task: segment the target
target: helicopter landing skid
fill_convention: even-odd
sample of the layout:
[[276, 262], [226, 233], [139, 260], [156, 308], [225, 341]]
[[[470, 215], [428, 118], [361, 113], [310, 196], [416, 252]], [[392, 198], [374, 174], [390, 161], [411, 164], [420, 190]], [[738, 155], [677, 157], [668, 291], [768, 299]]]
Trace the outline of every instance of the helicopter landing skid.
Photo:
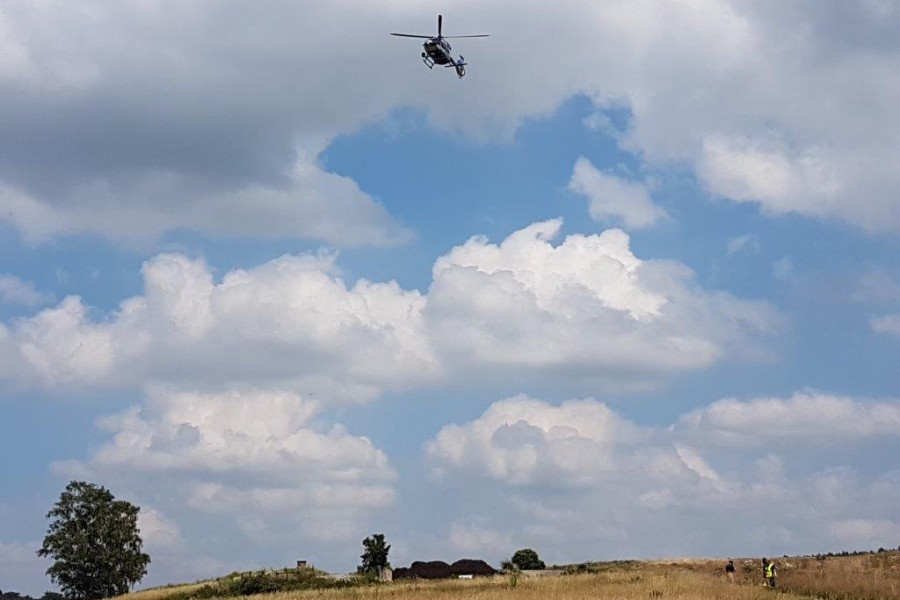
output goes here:
[[423, 63], [430, 69], [432, 69], [435, 64], [434, 60], [429, 56], [425, 53], [422, 53], [422, 55]]

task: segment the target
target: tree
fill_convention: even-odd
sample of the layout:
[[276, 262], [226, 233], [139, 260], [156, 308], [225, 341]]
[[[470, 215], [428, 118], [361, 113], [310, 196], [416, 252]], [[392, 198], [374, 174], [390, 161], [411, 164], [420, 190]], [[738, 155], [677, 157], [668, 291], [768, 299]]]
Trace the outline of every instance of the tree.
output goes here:
[[378, 533], [364, 539], [362, 543], [364, 548], [364, 553], [361, 555], [362, 563], [358, 568], [358, 572], [363, 573], [372, 574], [376, 573], [380, 574], [384, 568], [389, 567], [388, 556], [391, 546], [385, 543], [385, 538], [384, 534]]
[[545, 564], [539, 557], [535, 550], [528, 548], [516, 550], [511, 559], [510, 562], [517, 566], [520, 570], [541, 570], [545, 568]]
[[47, 516], [51, 521], [41, 549], [36, 553], [40, 556], [53, 558], [54, 564], [46, 571], [52, 581], [58, 584], [64, 596], [74, 600], [92, 600], [124, 594], [146, 574], [150, 557], [142, 551], [142, 541], [137, 523], [140, 508], [126, 501], [117, 500], [105, 487], [80, 481], [71, 481]]

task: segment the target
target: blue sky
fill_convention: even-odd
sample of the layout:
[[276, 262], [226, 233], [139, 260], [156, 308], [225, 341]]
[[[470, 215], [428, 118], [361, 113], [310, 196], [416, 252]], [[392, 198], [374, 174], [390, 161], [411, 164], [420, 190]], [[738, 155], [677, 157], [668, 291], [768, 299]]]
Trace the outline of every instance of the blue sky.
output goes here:
[[[580, 2], [456, 2], [452, 10], [426, 2], [177, 2], [0, 3], [0, 264], [0, 589], [39, 594], [52, 587], [35, 552], [47, 528], [45, 514], [70, 478], [91, 480], [142, 506], [141, 531], [153, 561], [144, 586], [308, 559], [331, 572], [354, 569], [364, 536], [385, 532], [394, 564], [475, 556], [496, 564], [520, 547], [534, 547], [548, 563], [634, 557], [758, 555], [896, 546], [900, 541], [900, 374], [900, 179], [900, 51], [898, 2]], [[430, 32], [441, 10], [446, 34], [491, 33], [490, 39], [455, 42], [470, 63], [466, 79], [421, 65], [416, 41], [389, 37], [388, 31]]]

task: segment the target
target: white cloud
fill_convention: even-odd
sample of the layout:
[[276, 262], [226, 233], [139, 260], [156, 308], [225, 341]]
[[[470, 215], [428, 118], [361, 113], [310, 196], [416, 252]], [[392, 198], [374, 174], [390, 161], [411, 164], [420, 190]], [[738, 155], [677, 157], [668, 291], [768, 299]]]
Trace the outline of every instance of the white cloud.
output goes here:
[[64, 299], [57, 307], [45, 309], [32, 318], [19, 322], [15, 328], [15, 334], [22, 363], [28, 366], [33, 374], [48, 385], [54, 386], [73, 381], [93, 383], [102, 383], [112, 372], [119, 355], [117, 350], [121, 349], [125, 355], [132, 354], [141, 347], [140, 338], [130, 340], [121, 348], [117, 347], [116, 340], [110, 327], [90, 322], [87, 309], [76, 295]]
[[726, 246], [727, 250], [727, 255], [730, 256], [740, 253], [758, 253], [760, 249], [760, 243], [758, 238], [755, 234], [746, 234], [729, 239]]
[[617, 416], [604, 405], [593, 400], [568, 401], [558, 407], [521, 395], [494, 403], [481, 417], [464, 426], [446, 425], [426, 447], [426, 455], [442, 469], [474, 469], [493, 479], [520, 485], [551, 481], [563, 486], [572, 485], [577, 486], [595, 482], [597, 477], [614, 469], [615, 456], [612, 451], [617, 445], [634, 443], [642, 437], [640, 429]]
[[702, 457], [702, 456], [693, 449], [681, 444], [675, 446], [678, 456], [687, 467], [702, 477], [711, 480], [716, 481], [720, 480], [720, 476], [716, 472]]
[[[251, 269], [229, 271], [217, 282], [205, 262], [178, 254], [161, 254], [143, 264], [144, 294], [124, 300], [114, 314], [95, 318], [75, 295], [0, 332], [0, 349], [15, 368], [5, 375], [33, 385], [142, 388], [157, 384], [193, 389], [267, 388], [289, 389], [327, 400], [368, 401], [385, 391], [432, 385], [450, 376], [497, 368], [538, 368], [558, 375], [560, 367], [613, 384], [648, 385], [667, 373], [708, 367], [728, 356], [747, 358], [780, 320], [772, 306], [700, 289], [685, 266], [667, 261], [642, 261], [630, 251], [628, 234], [612, 229], [597, 235], [573, 235], [552, 246], [563, 222], [556, 220], [531, 225], [495, 245], [478, 236], [437, 259], [428, 295], [402, 289], [396, 282], [375, 283], [360, 279], [350, 287], [340, 279], [333, 254], [284, 256]], [[501, 380], [505, 375], [495, 370], [490, 377]]]
[[821, 217], [846, 216], [842, 213], [853, 211], [852, 207], [844, 207], [838, 201], [841, 191], [836, 175], [830, 171], [826, 162], [818, 153], [811, 151], [804, 155], [793, 156], [781, 148], [765, 148], [750, 140], [712, 138], [705, 141], [702, 157], [698, 166], [699, 175], [713, 193], [738, 202], [752, 201], [760, 203], [763, 209], [776, 214], [792, 212], [799, 212]]
[[176, 523], [167, 518], [159, 510], [146, 506], [141, 506], [138, 521], [138, 526], [141, 538], [145, 545], [146, 551], [152, 555], [157, 550], [165, 551], [182, 547], [184, 542], [180, 529]]
[[594, 221], [603, 222], [609, 220], [622, 222], [627, 229], [637, 229], [649, 227], [666, 217], [666, 212], [651, 200], [650, 193], [646, 185], [630, 181], [601, 172], [586, 157], [580, 157], [575, 164], [568, 187], [570, 191], [585, 196], [589, 201], [589, 212]]
[[153, 471], [262, 474], [274, 481], [300, 483], [305, 477], [310, 483], [327, 476], [327, 481], [350, 483], [370, 480], [390, 480], [393, 476], [386, 457], [365, 438], [350, 436], [340, 425], [321, 433], [309, 428], [311, 419], [321, 410], [319, 401], [304, 400], [297, 394], [282, 392], [234, 392], [223, 394], [173, 393], [157, 391], [150, 394], [143, 409], [135, 407], [101, 422], [103, 428], [115, 434], [112, 440], [94, 453], [89, 463], [92, 468], [110, 468], [149, 472]]
[[891, 334], [891, 335], [900, 336], [900, 314], [893, 314], [872, 319], [870, 323], [872, 330], [878, 333]]
[[556, 246], [551, 245], [562, 225], [559, 219], [531, 225], [496, 245], [476, 236], [437, 260], [425, 315], [433, 338], [453, 362], [477, 369], [479, 365], [526, 366], [554, 371], [562, 368], [615, 378], [642, 373], [661, 373], [707, 367], [729, 354], [747, 356], [756, 341], [780, 321], [771, 306], [700, 289], [692, 281], [692, 272], [676, 262], [641, 260], [630, 251], [628, 234], [614, 228], [597, 235], [571, 235]]
[[[896, 470], [865, 477], [850, 467], [829, 467], [851, 460], [834, 444], [816, 448], [814, 465], [797, 456], [797, 445], [785, 447], [781, 454], [768, 447], [718, 444], [714, 427], [688, 431], [679, 426], [697, 413], [688, 413], [674, 428], [639, 428], [596, 400], [568, 401], [557, 405], [521, 396], [496, 402], [470, 423], [446, 425], [425, 447], [426, 458], [439, 475], [437, 493], [454, 502], [454, 493], [466, 493], [466, 507], [480, 506], [480, 517], [490, 523], [491, 538], [552, 549], [551, 561], [584, 560], [583, 556], [602, 557], [723, 554], [731, 547], [762, 554], [821, 551], [846, 538], [859, 548], [884, 546], [896, 526], [894, 517], [900, 486]], [[900, 430], [891, 420], [897, 406], [857, 405], [814, 399], [814, 408], [831, 416], [822, 423], [824, 437], [834, 440], [850, 434], [859, 442], [878, 449], [883, 434], [894, 435]], [[780, 417], [794, 424], [809, 415], [804, 400], [785, 401]], [[812, 424], [792, 439], [806, 441]], [[840, 430], [839, 420], [848, 420], [851, 433]], [[772, 423], [753, 423], [746, 426], [763, 429]], [[772, 435], [791, 435], [776, 427]], [[750, 401], [747, 408], [764, 408]], [[505, 499], [496, 507], [495, 498]], [[461, 542], [472, 536], [460, 535]]]
[[[238, 523], [250, 537], [269, 530], [283, 536], [300, 532], [320, 539], [330, 524], [335, 523], [335, 532], [354, 533], [373, 511], [394, 504], [396, 475], [385, 454], [364, 437], [351, 435], [341, 424], [326, 426], [320, 419], [321, 403], [288, 392], [264, 391], [209, 394], [157, 391], [150, 393], [143, 405], [101, 420], [101, 425], [112, 437], [83, 461], [63, 461], [54, 466], [60, 473], [114, 480], [152, 502], [148, 510], [142, 510], [140, 525], [148, 545], [170, 552], [178, 551], [182, 538], [179, 525], [155, 507], [164, 504], [183, 516], [184, 506], [206, 515], [224, 515]], [[158, 492], [164, 481], [165, 494]]]
[[51, 295], [39, 292], [33, 283], [25, 281], [11, 274], [0, 274], [0, 302], [22, 305], [32, 307], [48, 302], [53, 299]]
[[900, 402], [862, 402], [852, 398], [807, 392], [799, 392], [788, 398], [759, 398], [743, 401], [736, 399], [723, 399], [684, 415], [676, 427], [679, 434], [698, 438], [710, 443], [735, 445], [785, 443], [799, 440], [816, 441], [829, 445], [840, 439], [866, 439], [875, 436], [900, 436]]
[[315, 160], [304, 158], [301, 151], [297, 163], [285, 176], [286, 182], [277, 184], [251, 183], [226, 191], [194, 192], [182, 178], [170, 175], [149, 175], [143, 180], [116, 185], [105, 181], [89, 181], [70, 191], [71, 196], [66, 203], [50, 203], [21, 189], [0, 185], [0, 207], [23, 233], [29, 244], [43, 243], [57, 236], [97, 232], [113, 241], [130, 245], [151, 243], [170, 230], [195, 230], [211, 237], [250, 237], [274, 239], [315, 239], [340, 247], [374, 246], [379, 247], [401, 244], [411, 239], [413, 233], [398, 223], [351, 179], [323, 170]]
[[370, 400], [385, 384], [400, 387], [434, 378], [438, 367], [422, 331], [422, 313], [425, 300], [417, 291], [405, 292], [395, 283], [371, 283], [362, 279], [349, 289], [337, 275], [333, 255], [285, 256], [250, 270], [231, 270], [217, 283], [205, 263], [176, 254], [161, 254], [143, 266], [145, 295], [125, 300], [110, 318], [93, 321], [78, 297], [68, 297], [58, 305], [16, 323], [7, 336], [6, 348], [12, 359], [26, 366], [20, 375], [52, 387], [69, 384], [143, 387], [158, 382], [205, 387], [275, 384], [331, 400]]
[[[470, 58], [469, 76], [462, 82], [422, 68], [415, 43], [371, 32], [432, 29], [432, 19], [397, 2], [350, 2], [343, 11], [327, 10], [327, 3], [272, 3], [254, 10], [238, 4], [199, 0], [188, 7], [168, 0], [151, 4], [88, 2], [60, 9], [41, 2], [6, 4], [0, 14], [0, 80], [7, 91], [3, 114], [1, 213], [34, 241], [71, 232], [91, 231], [126, 241], [145, 240], [175, 228], [190, 228], [206, 234], [310, 237], [344, 245], [396, 243], [407, 233], [355, 184], [314, 161], [335, 137], [352, 133], [401, 107], [424, 111], [432, 125], [486, 139], [506, 138], [526, 119], [551, 115], [564, 100], [580, 94], [593, 100], [602, 123], [608, 109], [620, 109], [628, 116], [615, 137], [621, 149], [636, 154], [649, 168], [693, 170], [714, 195], [757, 204], [768, 214], [794, 213], [842, 221], [874, 232], [899, 230], [897, 157], [899, 144], [896, 11], [861, 9], [857, 5], [709, 0], [694, 2], [570, 1], [562, 11], [537, 0], [508, 3], [458, 2], [446, 26], [492, 32], [490, 40], [462, 42], [455, 48]], [[500, 40], [554, 39], [522, 62], [489, 49]], [[378, 57], [381, 70], [358, 57]], [[34, 121], [35, 109], [55, 118]], [[650, 219], [643, 209], [627, 219]]]

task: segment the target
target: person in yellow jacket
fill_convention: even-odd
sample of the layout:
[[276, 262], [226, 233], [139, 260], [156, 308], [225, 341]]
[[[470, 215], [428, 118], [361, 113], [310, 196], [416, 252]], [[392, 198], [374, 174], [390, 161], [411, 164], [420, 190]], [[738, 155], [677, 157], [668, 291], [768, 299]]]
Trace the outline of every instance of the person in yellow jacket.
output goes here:
[[774, 589], [776, 586], [776, 575], [777, 575], [775, 563], [774, 561], [770, 561], [766, 564], [765, 571], [765, 576], [769, 587]]

